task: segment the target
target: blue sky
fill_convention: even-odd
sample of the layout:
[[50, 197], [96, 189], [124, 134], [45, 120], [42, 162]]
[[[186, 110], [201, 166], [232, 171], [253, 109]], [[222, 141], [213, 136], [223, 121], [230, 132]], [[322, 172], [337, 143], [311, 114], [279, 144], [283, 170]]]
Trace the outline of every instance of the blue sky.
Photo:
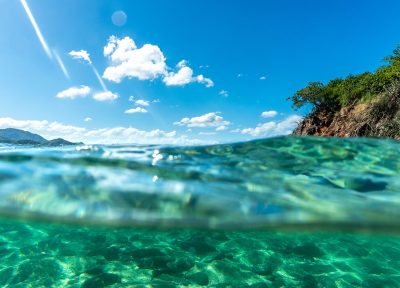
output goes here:
[[[33, 131], [50, 138], [61, 137], [72, 140], [114, 143], [120, 142], [194, 144], [210, 141], [239, 141], [288, 133], [307, 111], [294, 111], [286, 98], [311, 81], [327, 81], [334, 78], [376, 69], [400, 41], [399, 1], [162, 1], [124, 1], [30, 0], [14, 1], [0, 0], [0, 96], [0, 127], [15, 127]], [[39, 28], [36, 32], [32, 18]], [[38, 30], [43, 37], [41, 42]]]

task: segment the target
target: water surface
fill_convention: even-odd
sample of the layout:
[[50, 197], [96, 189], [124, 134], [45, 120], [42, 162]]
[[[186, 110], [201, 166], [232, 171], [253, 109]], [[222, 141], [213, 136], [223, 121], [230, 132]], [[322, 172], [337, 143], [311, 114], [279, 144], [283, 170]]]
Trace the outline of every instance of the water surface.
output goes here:
[[0, 229], [0, 286], [9, 287], [219, 287], [400, 287], [400, 240], [398, 236], [400, 209], [400, 143], [391, 140], [296, 137], [283, 137], [250, 142], [200, 147], [127, 146], [85, 146], [54, 148], [0, 145], [0, 212], [2, 219]]

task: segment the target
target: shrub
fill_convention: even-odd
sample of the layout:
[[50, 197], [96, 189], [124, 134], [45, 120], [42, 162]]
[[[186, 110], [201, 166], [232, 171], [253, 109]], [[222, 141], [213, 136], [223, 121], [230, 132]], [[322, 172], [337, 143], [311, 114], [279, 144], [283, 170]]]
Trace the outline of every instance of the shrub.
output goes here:
[[393, 54], [385, 58], [387, 65], [380, 67], [373, 73], [368, 72], [357, 75], [350, 75], [342, 80], [340, 78], [332, 80], [326, 85], [320, 82], [312, 82], [305, 87], [297, 91], [295, 94], [288, 98], [296, 109], [300, 108], [307, 104], [311, 104], [314, 109], [335, 110], [343, 106], [355, 104], [364, 99], [371, 100], [381, 93], [393, 83], [400, 81], [400, 45], [393, 52]]

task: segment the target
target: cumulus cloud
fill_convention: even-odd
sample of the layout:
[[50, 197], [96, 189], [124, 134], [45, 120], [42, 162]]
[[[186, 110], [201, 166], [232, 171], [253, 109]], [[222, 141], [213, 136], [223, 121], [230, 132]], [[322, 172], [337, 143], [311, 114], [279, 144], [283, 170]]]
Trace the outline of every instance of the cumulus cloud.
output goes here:
[[277, 111], [272, 110], [270, 111], [265, 111], [261, 113], [261, 117], [266, 118], [271, 118], [275, 117], [278, 113]]
[[57, 93], [56, 97], [59, 98], [65, 98], [74, 99], [78, 97], [85, 97], [90, 94], [91, 90], [90, 87], [81, 85], [82, 86], [76, 87], [71, 87], [58, 93]]
[[104, 56], [109, 57], [111, 62], [109, 67], [107, 67], [103, 74], [103, 78], [113, 82], [119, 83], [125, 78], [137, 78], [141, 80], [151, 80], [165, 74], [167, 69], [166, 59], [158, 46], [150, 44], [146, 44], [139, 48], [136, 45], [134, 41], [129, 36], [122, 39], [119, 39], [112, 35], [109, 39], [107, 44], [104, 48]]
[[83, 50], [77, 51], [73, 50], [69, 52], [69, 54], [72, 58], [86, 61], [87, 62], [90, 64], [92, 64], [92, 62], [90, 58], [90, 54], [87, 51]]
[[91, 117], [87, 117], [83, 120], [86, 122], [89, 122], [93, 120]]
[[258, 79], [262, 80], [266, 80], [268, 78], [266, 76], [262, 76]]
[[145, 109], [140, 107], [136, 107], [136, 108], [129, 109], [124, 112], [127, 114], [141, 113], [145, 113], [149, 112]]
[[146, 131], [131, 127], [118, 127], [95, 129], [90, 130], [82, 127], [67, 125], [57, 122], [50, 122], [46, 120], [18, 120], [11, 118], [0, 118], [0, 128], [15, 128], [24, 130], [39, 134], [48, 139], [53, 139], [61, 137], [72, 142], [78, 142], [82, 141], [89, 144], [127, 144], [131, 143], [144, 144], [160, 144], [183, 145], [195, 145], [216, 143], [213, 142], [189, 138], [183, 135], [179, 136], [176, 131], [165, 131], [157, 129]]
[[0, 118], [0, 128], [15, 128], [29, 131], [34, 133], [38, 133], [44, 137], [48, 139], [56, 138], [58, 137], [72, 135], [81, 133], [85, 132], [85, 128], [76, 127], [62, 124], [58, 122], [51, 122], [44, 120], [41, 121], [37, 120], [16, 120], [12, 118]]
[[159, 77], [163, 78], [163, 82], [168, 86], [183, 86], [195, 82], [204, 84], [208, 87], [212, 87], [214, 84], [212, 80], [201, 75], [195, 76], [192, 69], [187, 66], [186, 60], [181, 60], [176, 66], [177, 72], [171, 71], [166, 63], [166, 58], [160, 48], [156, 45], [150, 44], [146, 44], [139, 48], [136, 44], [134, 40], [127, 36], [121, 39], [111, 36], [103, 50], [104, 56], [109, 58], [110, 64], [105, 70], [103, 74], [103, 78], [116, 83], [120, 82], [125, 78], [136, 78], [140, 80], [152, 80]]
[[217, 131], [225, 130], [226, 126], [230, 126], [230, 122], [223, 119], [223, 117], [219, 115], [218, 116], [219, 112], [211, 112], [201, 116], [190, 118], [184, 118], [179, 121], [174, 123], [174, 125], [192, 127], [201, 127], [199, 128], [215, 127]]
[[181, 60], [177, 65], [176, 67], [179, 68], [178, 72], [171, 72], [167, 73], [163, 80], [164, 83], [168, 86], [182, 86], [186, 85], [190, 83], [196, 82], [207, 85], [205, 86], [207, 87], [212, 87], [214, 84], [212, 80], [208, 78], [205, 78], [203, 75], [193, 76], [193, 71], [189, 66], [188, 68], [187, 63], [185, 60]]
[[144, 100], [140, 99], [138, 100], [136, 100], [135, 103], [136, 105], [143, 106], [147, 106], [151, 105], [149, 103], [149, 101]]
[[93, 95], [93, 99], [97, 101], [112, 101], [118, 98], [118, 94], [112, 93], [111, 91], [108, 91], [104, 92], [99, 92]]
[[298, 123], [302, 118], [301, 116], [297, 115], [292, 115], [279, 122], [272, 121], [260, 124], [254, 128], [248, 128], [240, 130], [240, 133], [245, 134], [252, 135], [250, 136], [256, 137], [260, 136], [269, 137], [289, 134], [297, 127]]

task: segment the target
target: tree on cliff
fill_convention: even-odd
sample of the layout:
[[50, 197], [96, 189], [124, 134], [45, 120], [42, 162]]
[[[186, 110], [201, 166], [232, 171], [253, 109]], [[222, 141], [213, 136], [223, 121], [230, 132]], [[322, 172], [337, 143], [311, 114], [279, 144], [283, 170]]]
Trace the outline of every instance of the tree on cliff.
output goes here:
[[368, 101], [379, 95], [392, 84], [400, 81], [400, 44], [390, 56], [384, 58], [387, 64], [379, 68], [373, 73], [368, 72], [357, 75], [350, 75], [343, 79], [340, 78], [332, 80], [326, 85], [320, 82], [311, 82], [305, 87], [299, 90], [288, 99], [292, 101], [293, 106], [297, 109], [309, 104], [315, 109], [321, 110], [332, 111], [338, 110], [341, 107], [355, 104], [362, 101]]

